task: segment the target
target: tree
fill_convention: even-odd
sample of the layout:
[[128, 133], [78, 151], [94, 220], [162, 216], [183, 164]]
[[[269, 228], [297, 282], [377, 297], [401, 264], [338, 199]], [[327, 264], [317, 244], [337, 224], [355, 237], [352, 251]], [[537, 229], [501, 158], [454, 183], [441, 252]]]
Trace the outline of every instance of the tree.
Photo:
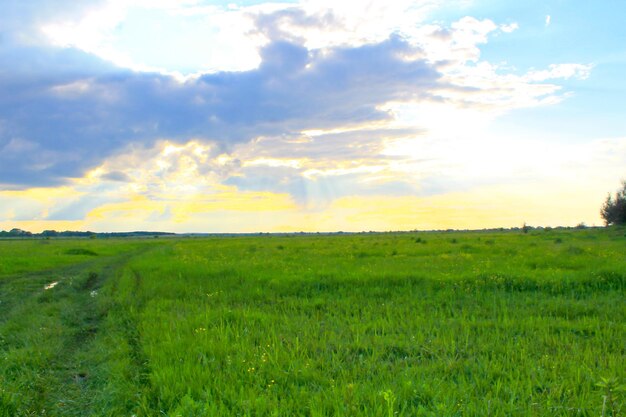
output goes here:
[[622, 188], [616, 192], [614, 197], [609, 193], [606, 200], [601, 209], [601, 215], [604, 220], [606, 225], [626, 225], [626, 181], [622, 181]]

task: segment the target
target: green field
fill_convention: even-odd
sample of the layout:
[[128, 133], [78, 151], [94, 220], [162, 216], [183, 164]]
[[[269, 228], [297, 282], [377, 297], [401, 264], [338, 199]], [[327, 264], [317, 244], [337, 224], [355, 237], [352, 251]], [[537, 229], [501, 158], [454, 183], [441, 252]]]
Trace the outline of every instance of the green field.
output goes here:
[[0, 416], [534, 416], [624, 416], [626, 412], [626, 231], [622, 228], [576, 230], [477, 232], [273, 236], [205, 238], [30, 240], [0, 241]]

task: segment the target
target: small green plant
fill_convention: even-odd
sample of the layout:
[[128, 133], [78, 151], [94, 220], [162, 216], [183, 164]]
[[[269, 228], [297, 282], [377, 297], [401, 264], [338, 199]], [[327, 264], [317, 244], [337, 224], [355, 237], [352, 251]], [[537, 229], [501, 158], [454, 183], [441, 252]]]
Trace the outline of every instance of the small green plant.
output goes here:
[[381, 391], [380, 394], [384, 399], [387, 409], [387, 416], [389, 417], [393, 417], [394, 415], [394, 411], [395, 407], [396, 397], [392, 390], [388, 389], [389, 390]]
[[[621, 407], [620, 407], [622, 395], [626, 392], [626, 385], [620, 384], [618, 378], [614, 377], [608, 378], [601, 377], [599, 382], [594, 385], [604, 390], [603, 397], [602, 417], [609, 416], [615, 417], [620, 415]], [[607, 414], [608, 411], [611, 414]]]

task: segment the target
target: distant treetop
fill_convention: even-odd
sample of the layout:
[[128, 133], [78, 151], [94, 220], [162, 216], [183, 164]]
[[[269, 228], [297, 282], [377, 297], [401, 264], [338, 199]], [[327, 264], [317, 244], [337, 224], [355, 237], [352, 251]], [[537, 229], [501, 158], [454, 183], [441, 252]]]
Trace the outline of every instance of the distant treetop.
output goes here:
[[616, 192], [614, 196], [609, 193], [601, 209], [601, 215], [607, 226], [612, 225], [626, 225], [626, 181], [622, 181], [622, 188]]

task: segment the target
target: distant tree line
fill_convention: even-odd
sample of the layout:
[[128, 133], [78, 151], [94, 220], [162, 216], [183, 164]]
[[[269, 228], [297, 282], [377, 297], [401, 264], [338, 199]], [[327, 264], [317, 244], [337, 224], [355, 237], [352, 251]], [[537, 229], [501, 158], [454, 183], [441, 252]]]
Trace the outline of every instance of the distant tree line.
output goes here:
[[104, 237], [132, 237], [153, 236], [172, 235], [175, 233], [142, 231], [124, 232], [98, 233], [88, 231], [67, 231], [45, 230], [40, 233], [34, 233], [17, 228], [14, 228], [8, 231], [0, 230], [0, 238], [43, 238], [66, 237]]
[[9, 231], [0, 230], [0, 237], [65, 237], [89, 237], [97, 234], [89, 231], [86, 232], [80, 231], [64, 231], [46, 230], [40, 233], [35, 233], [17, 228], [14, 228]]
[[8, 231], [3, 231], [5, 230], [0, 231], [0, 237], [30, 237], [34, 235], [31, 232], [22, 230], [22, 229], [15, 228]]

